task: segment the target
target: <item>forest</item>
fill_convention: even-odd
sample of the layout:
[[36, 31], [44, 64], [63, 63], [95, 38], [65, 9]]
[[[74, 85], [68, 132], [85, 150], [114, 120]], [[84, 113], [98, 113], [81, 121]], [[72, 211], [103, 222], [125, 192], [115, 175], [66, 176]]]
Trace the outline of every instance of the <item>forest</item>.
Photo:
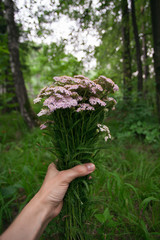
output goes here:
[[[34, 100], [42, 88], [52, 84], [54, 77], [83, 75], [94, 81], [101, 75], [113, 80], [120, 90], [113, 93], [117, 103], [114, 110], [105, 112], [104, 122], [110, 130], [112, 138], [103, 143], [97, 141], [97, 145], [103, 146], [96, 157], [95, 163], [96, 169], [92, 176], [94, 184], [88, 192], [88, 196], [92, 203], [86, 214], [85, 230], [88, 237], [83, 239], [108, 240], [131, 239], [160, 240], [160, 183], [159, 179], [160, 173], [160, 26], [160, 0], [154, 0], [52, 0], [0, 0], [0, 171], [0, 233], [3, 233], [30, 200], [34, 196], [41, 186], [49, 164], [56, 161], [56, 156], [49, 150], [52, 143], [49, 137], [40, 127], [42, 120], [37, 115], [40, 110], [39, 104], [33, 104]], [[59, 216], [49, 223], [40, 239], [62, 239], [58, 225], [61, 220]], [[82, 240], [83, 238], [70, 238], [65, 240]]]

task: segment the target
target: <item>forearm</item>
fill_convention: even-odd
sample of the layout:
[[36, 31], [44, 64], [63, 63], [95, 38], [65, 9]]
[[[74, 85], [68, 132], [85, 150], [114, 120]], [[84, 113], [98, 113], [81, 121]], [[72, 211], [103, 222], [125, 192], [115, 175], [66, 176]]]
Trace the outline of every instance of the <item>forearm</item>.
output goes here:
[[39, 195], [40, 194], [36, 194], [32, 200], [31, 200], [17, 217], [11, 225], [7, 230], [7, 231], [3, 233], [0, 239], [3, 240], [11, 240], [9, 239], [16, 240], [38, 240], [41, 235], [51, 219], [49, 214], [49, 210], [43, 203], [43, 201]]

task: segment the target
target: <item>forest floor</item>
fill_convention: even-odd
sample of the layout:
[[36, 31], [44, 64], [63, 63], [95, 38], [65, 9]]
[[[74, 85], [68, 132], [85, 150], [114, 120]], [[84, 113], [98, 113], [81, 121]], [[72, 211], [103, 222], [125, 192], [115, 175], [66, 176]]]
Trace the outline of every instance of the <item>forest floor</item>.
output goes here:
[[[124, 119], [124, 115], [119, 116], [117, 112], [107, 120], [107, 124], [110, 128], [113, 139], [107, 142], [105, 149], [100, 152], [96, 164], [96, 170], [93, 175], [94, 185], [91, 195], [93, 202], [93, 208], [92, 215], [88, 216], [88, 233], [94, 240], [117, 239], [160, 239], [160, 182], [159, 178], [160, 174], [160, 149], [159, 151], [160, 142], [156, 134], [153, 142], [150, 135], [146, 133], [134, 134], [132, 130], [123, 132], [122, 129]], [[1, 171], [0, 180], [0, 203], [1, 207], [0, 214], [0, 231], [3, 232], [25, 205], [33, 196], [41, 186], [44, 177], [48, 166], [54, 159], [53, 155], [48, 150], [49, 144], [42, 131], [37, 128], [31, 131], [29, 131], [18, 113], [14, 112], [10, 114], [4, 114], [0, 116], [0, 167]], [[56, 220], [53, 220], [48, 226], [41, 239], [49, 240], [54, 239], [58, 233]], [[142, 120], [141, 123], [137, 123], [137, 127], [144, 125]], [[150, 139], [147, 141], [147, 135]]]

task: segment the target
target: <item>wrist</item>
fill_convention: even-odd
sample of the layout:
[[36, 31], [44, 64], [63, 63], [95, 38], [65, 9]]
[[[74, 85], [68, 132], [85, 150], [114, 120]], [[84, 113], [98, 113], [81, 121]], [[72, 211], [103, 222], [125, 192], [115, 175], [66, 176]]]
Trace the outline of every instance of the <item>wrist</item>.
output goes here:
[[53, 207], [52, 207], [48, 204], [46, 199], [44, 195], [39, 192], [38, 192], [31, 201], [34, 201], [33, 206], [36, 205], [35, 207], [40, 214], [41, 212], [41, 218], [44, 224], [47, 224], [53, 219], [54, 215], [54, 211]]
[[25, 207], [13, 222], [7, 231], [2, 235], [2, 239], [13, 239], [20, 240], [24, 239], [31, 240], [39, 239], [44, 230], [48, 224], [52, 219], [49, 213], [50, 208], [47, 206], [43, 200], [42, 196], [38, 193], [37, 193]]

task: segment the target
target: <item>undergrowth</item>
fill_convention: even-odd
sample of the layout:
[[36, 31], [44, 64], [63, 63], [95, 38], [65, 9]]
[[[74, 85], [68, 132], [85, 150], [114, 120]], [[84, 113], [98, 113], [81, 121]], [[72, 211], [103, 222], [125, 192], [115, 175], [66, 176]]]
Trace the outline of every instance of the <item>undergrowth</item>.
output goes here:
[[[144, 100], [143, 101], [131, 103], [126, 105], [124, 105], [123, 101], [119, 101], [117, 106], [118, 110], [116, 113], [117, 116], [115, 120], [118, 125], [118, 129], [114, 127], [115, 132], [114, 136], [116, 136], [119, 140], [127, 138], [135, 137], [140, 140], [141, 140], [145, 143], [150, 144], [155, 144], [160, 142], [160, 126], [158, 120], [158, 118], [153, 107], [147, 105]], [[115, 114], [110, 113], [114, 116]], [[119, 123], [116, 121], [119, 120]]]
[[[125, 137], [119, 136], [120, 133], [125, 135], [121, 128], [128, 129], [125, 124], [124, 114], [129, 115], [125, 112], [120, 115], [117, 110], [107, 123], [111, 130], [113, 140], [106, 143], [104, 150], [101, 150], [97, 159], [96, 170], [92, 177], [94, 182], [90, 197], [93, 203], [92, 209], [88, 209], [88, 215], [87, 226], [88, 232], [94, 240], [127, 239], [160, 239], [160, 181], [159, 183], [160, 170], [159, 137], [154, 141], [149, 142], [143, 137], [133, 133]], [[41, 130], [37, 129], [29, 131], [18, 113], [14, 112], [11, 114], [5, 114], [0, 117], [0, 167], [1, 171], [0, 180], [0, 203], [1, 207], [0, 214], [0, 231], [3, 232], [25, 205], [33, 196], [37, 192], [41, 185], [47, 169], [48, 164], [54, 160], [53, 155], [49, 152], [50, 144], [47, 140], [47, 136], [44, 136]], [[55, 218], [48, 226], [41, 238], [42, 239], [58, 239], [58, 218]]]

